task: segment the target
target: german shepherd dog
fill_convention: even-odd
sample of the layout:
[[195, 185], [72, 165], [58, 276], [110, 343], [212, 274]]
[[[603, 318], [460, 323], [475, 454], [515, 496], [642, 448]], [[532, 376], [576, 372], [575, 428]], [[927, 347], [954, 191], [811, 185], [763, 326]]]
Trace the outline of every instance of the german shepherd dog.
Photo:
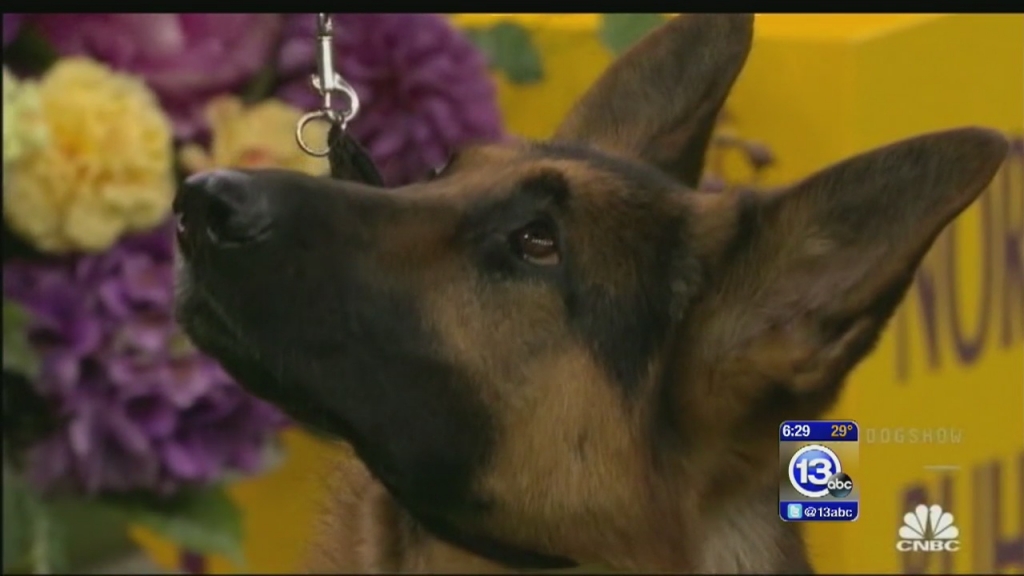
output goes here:
[[962, 128], [915, 137], [848, 159], [789, 187], [762, 193], [695, 192], [714, 121], [752, 46], [751, 15], [694, 15], [675, 18], [645, 37], [607, 70], [546, 142], [484, 145], [463, 150], [428, 180], [392, 190], [278, 170], [208, 172], [188, 178], [175, 198], [180, 258], [177, 316], [192, 339], [249, 390], [277, 405], [301, 423], [349, 443], [357, 457], [343, 461], [311, 570], [330, 572], [489, 572], [597, 567], [613, 571], [811, 573], [799, 529], [777, 517], [777, 430], [783, 419], [817, 419], [836, 401], [847, 373], [869, 352], [937, 235], [986, 188], [1007, 153], [1007, 141], [992, 129]]

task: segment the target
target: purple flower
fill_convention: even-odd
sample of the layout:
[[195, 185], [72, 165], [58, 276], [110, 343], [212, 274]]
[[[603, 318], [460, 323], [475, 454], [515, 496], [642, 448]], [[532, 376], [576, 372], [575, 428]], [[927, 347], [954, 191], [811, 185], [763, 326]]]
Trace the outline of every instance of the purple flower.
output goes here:
[[186, 139], [196, 136], [205, 124], [202, 108], [211, 97], [236, 90], [265, 65], [269, 63], [280, 34], [281, 14], [72, 14], [37, 14], [32, 20], [61, 54], [83, 54], [107, 63], [114, 68], [142, 76], [159, 96], [165, 109], [174, 121], [176, 137]]
[[51, 405], [61, 424], [28, 451], [29, 476], [44, 490], [63, 488], [89, 494], [141, 490], [170, 493], [183, 486], [217, 482], [229, 471], [252, 473], [262, 468], [266, 449], [286, 420], [272, 407], [247, 394], [224, 373], [216, 362], [191, 348], [172, 320], [173, 292], [172, 232], [168, 225], [149, 233], [127, 237], [106, 253], [40, 261], [15, 261], [4, 264], [4, 293], [34, 315], [30, 337], [43, 359], [40, 377], [33, 382], [36, 392]]
[[24, 14], [13, 14], [5, 13], [2, 15], [3, 21], [2, 41], [4, 47], [11, 43], [17, 36], [24, 18]]
[[[430, 169], [442, 165], [453, 149], [475, 142], [493, 141], [502, 138], [503, 132], [494, 86], [487, 72], [486, 59], [469, 40], [440, 16], [431, 14], [339, 14], [333, 16], [336, 55], [335, 60], [338, 71], [357, 91], [362, 105], [361, 111], [350, 126], [353, 134], [369, 151], [388, 185], [399, 185], [422, 179]], [[286, 16], [278, 67], [284, 82], [277, 95], [305, 110], [320, 106], [319, 97], [309, 85], [309, 75], [315, 71], [315, 15]]]

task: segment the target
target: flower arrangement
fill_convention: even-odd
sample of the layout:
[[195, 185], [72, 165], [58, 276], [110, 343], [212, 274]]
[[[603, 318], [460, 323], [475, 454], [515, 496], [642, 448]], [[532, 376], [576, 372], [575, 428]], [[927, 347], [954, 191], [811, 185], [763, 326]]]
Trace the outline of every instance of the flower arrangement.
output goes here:
[[106, 251], [123, 233], [150, 229], [167, 217], [174, 191], [173, 170], [170, 163], [172, 140], [169, 123], [148, 87], [136, 78], [114, 72], [98, 61], [82, 58], [69, 58], [58, 61], [35, 85], [48, 145], [37, 147], [5, 165], [4, 216], [9, 227], [44, 252]]
[[204, 104], [212, 97], [237, 91], [253, 78], [273, 58], [283, 19], [280, 14], [56, 14], [34, 19], [33, 23], [61, 55], [85, 55], [140, 78], [157, 94], [164, 110], [173, 123], [176, 137], [183, 139], [193, 138], [204, 129]]
[[[327, 161], [302, 154], [293, 139], [300, 115], [319, 104], [307, 82], [315, 67], [313, 14], [3, 14], [4, 399], [4, 502], [21, 502], [11, 523], [5, 506], [5, 568], [58, 571], [64, 566], [52, 521], [52, 503], [68, 497], [106, 508], [180, 543], [187, 570], [201, 571], [194, 558], [211, 552], [240, 557], [240, 513], [224, 490], [233, 478], [261, 473], [274, 463], [278, 433], [288, 422], [275, 409], [246, 393], [209, 358], [196, 351], [172, 321], [174, 234], [168, 215], [175, 188], [186, 174], [218, 167], [276, 167], [326, 175]], [[439, 15], [361, 14], [335, 17], [337, 67], [359, 92], [364, 110], [350, 125], [391, 185], [414, 181], [445, 160], [450, 148], [504, 137], [484, 55]], [[8, 551], [8, 532], [20, 526], [25, 546]]]

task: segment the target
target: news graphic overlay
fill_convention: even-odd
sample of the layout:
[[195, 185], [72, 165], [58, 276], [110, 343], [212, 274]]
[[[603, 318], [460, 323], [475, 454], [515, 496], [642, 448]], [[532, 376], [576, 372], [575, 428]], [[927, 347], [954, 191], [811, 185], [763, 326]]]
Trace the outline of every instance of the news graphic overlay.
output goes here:
[[859, 427], [855, 421], [788, 421], [781, 423], [779, 431], [780, 475], [779, 496], [779, 513], [782, 520], [797, 522], [853, 522], [859, 517]]

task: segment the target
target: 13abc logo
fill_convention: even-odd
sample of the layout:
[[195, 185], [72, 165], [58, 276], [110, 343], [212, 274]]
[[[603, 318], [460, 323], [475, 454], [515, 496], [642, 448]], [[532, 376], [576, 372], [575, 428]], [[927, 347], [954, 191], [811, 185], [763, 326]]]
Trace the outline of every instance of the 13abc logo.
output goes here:
[[788, 472], [791, 485], [798, 493], [811, 498], [819, 498], [829, 495], [836, 498], [844, 498], [852, 492], [853, 482], [849, 475], [843, 473], [840, 458], [830, 449], [822, 445], [813, 444], [802, 447], [794, 454], [789, 463]]

